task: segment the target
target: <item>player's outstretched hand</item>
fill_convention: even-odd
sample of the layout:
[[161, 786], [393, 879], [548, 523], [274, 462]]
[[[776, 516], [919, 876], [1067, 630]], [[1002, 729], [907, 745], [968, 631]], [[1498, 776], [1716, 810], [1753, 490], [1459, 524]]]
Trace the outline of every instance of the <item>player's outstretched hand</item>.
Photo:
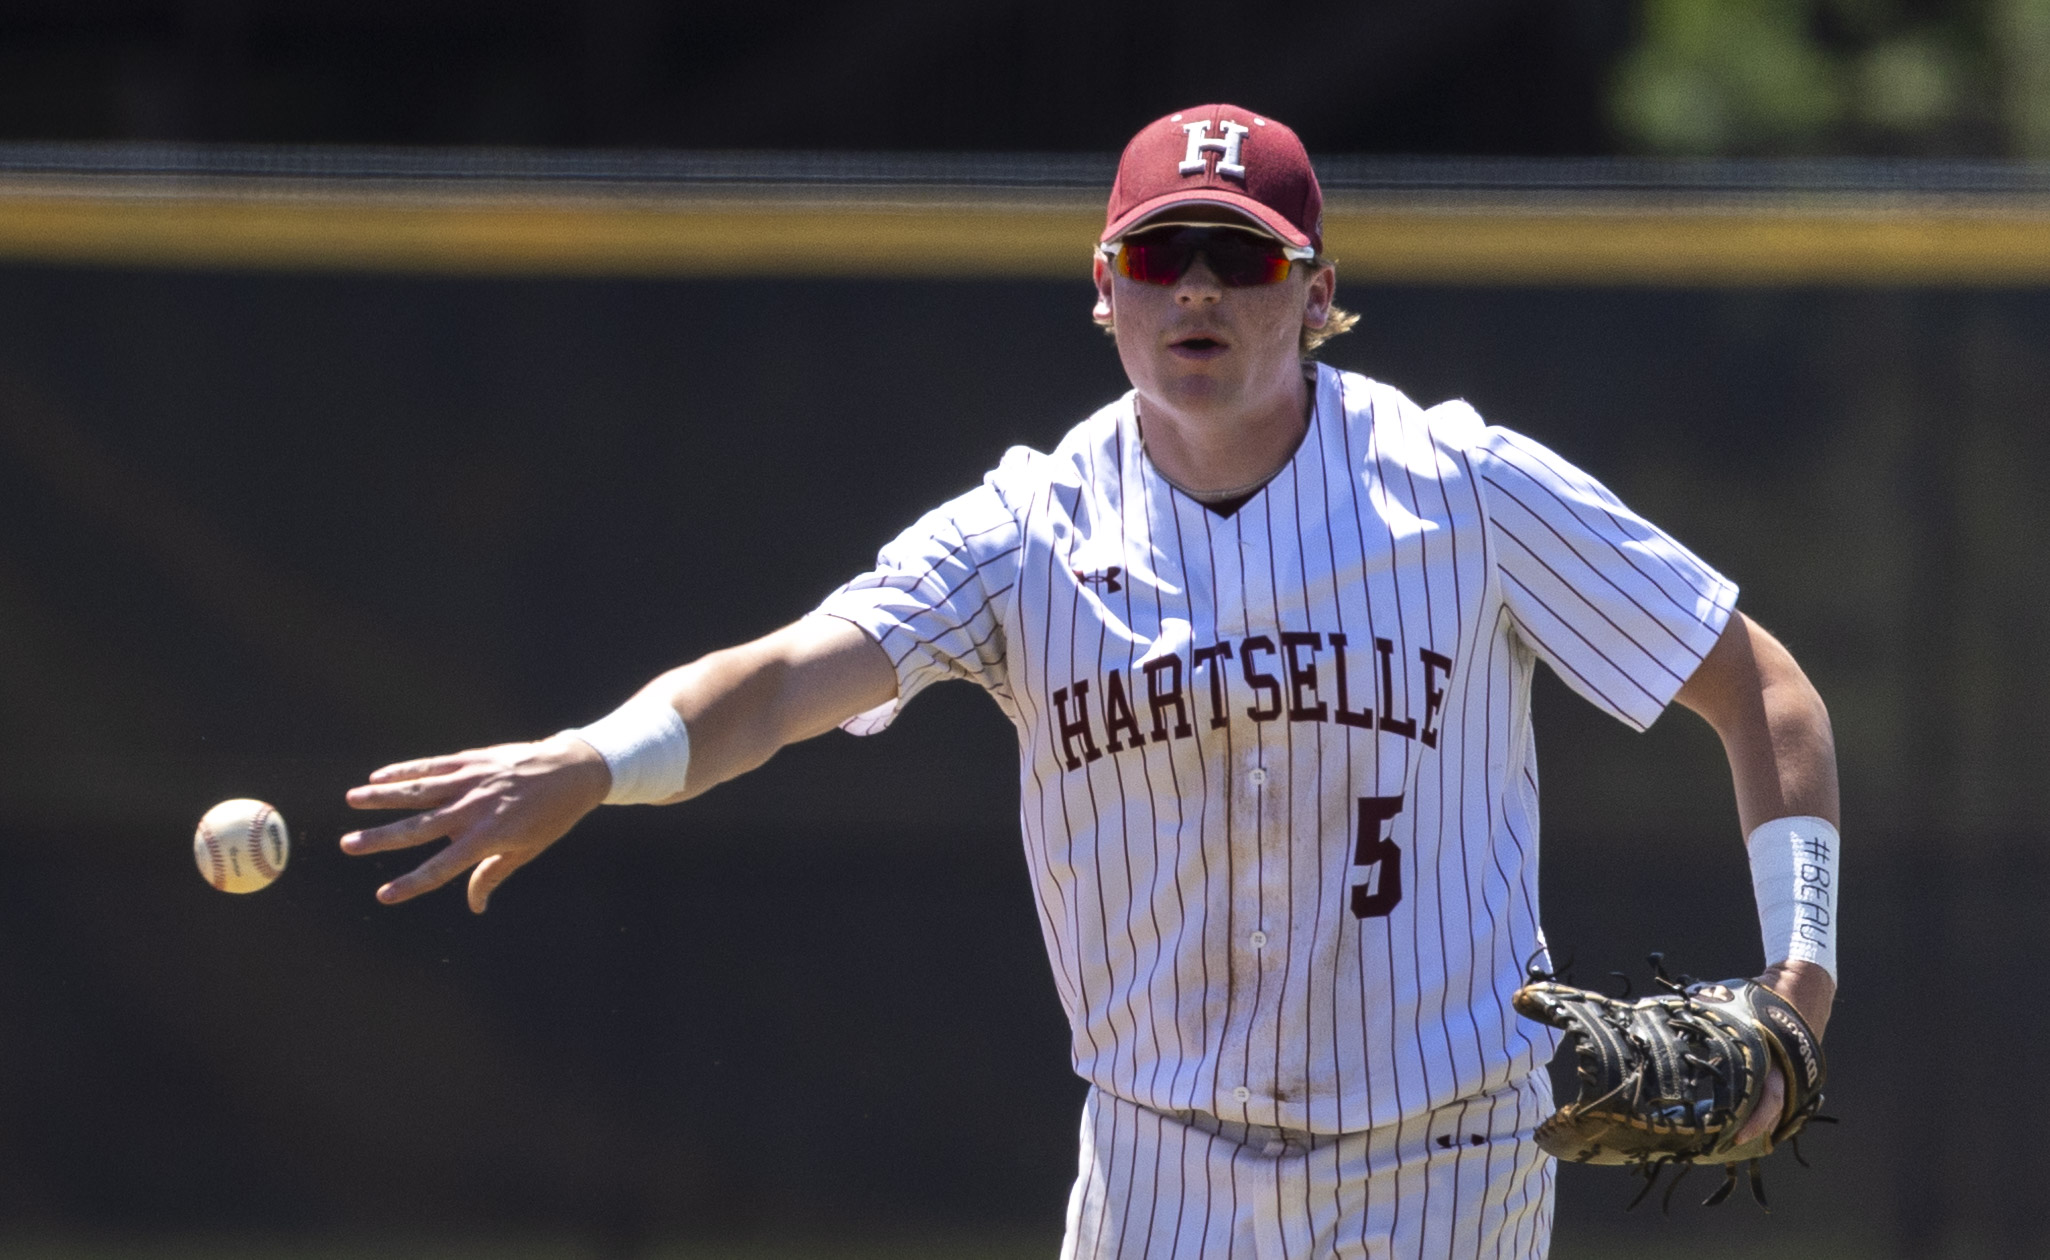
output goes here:
[[441, 887], [469, 869], [468, 900], [471, 911], [482, 914], [495, 887], [557, 840], [603, 800], [610, 788], [610, 772], [590, 745], [564, 734], [539, 741], [509, 744], [393, 764], [374, 771], [366, 783], [347, 792], [348, 805], [359, 810], [416, 810], [406, 819], [344, 835], [339, 843], [345, 854], [360, 855], [413, 847], [447, 836], [450, 843], [413, 870], [383, 885], [375, 894], [382, 903], [395, 904]]

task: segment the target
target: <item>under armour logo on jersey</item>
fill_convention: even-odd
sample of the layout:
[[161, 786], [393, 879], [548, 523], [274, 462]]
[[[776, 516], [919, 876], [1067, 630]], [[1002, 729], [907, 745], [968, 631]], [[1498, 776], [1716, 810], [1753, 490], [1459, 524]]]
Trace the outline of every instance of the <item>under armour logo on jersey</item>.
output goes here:
[[1222, 138], [1210, 138], [1208, 121], [1185, 123], [1181, 125], [1188, 139], [1185, 155], [1177, 170], [1183, 175], [1203, 173], [1206, 165], [1205, 151], [1217, 152], [1216, 173], [1243, 181], [1247, 172], [1241, 161], [1241, 141], [1251, 131], [1248, 127], [1230, 120], [1221, 120]]
[[1118, 593], [1123, 589], [1120, 580], [1123, 571], [1121, 567], [1113, 565], [1100, 572], [1091, 572], [1080, 569], [1071, 570], [1077, 580], [1088, 585], [1102, 584], [1107, 593]]

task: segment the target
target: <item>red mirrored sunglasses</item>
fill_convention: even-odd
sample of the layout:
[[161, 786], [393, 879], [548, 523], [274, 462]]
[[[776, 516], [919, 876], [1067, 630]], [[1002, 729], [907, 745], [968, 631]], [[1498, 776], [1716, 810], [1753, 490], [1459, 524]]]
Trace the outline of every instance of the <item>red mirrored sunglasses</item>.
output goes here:
[[1121, 276], [1143, 283], [1167, 285], [1177, 282], [1200, 253], [1219, 282], [1229, 287], [1248, 287], [1274, 284], [1286, 278], [1291, 262], [1314, 258], [1313, 249], [1296, 247], [1254, 229], [1211, 223], [1173, 223], [1152, 226], [1099, 247], [1105, 258]]

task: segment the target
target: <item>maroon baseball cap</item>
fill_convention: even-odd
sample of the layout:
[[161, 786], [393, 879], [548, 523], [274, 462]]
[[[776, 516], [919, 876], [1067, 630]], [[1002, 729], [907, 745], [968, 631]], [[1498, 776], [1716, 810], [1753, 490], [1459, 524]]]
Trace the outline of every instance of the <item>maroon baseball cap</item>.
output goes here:
[[1241, 212], [1289, 244], [1321, 251], [1322, 193], [1307, 154], [1295, 132], [1275, 120], [1229, 104], [1213, 104], [1177, 111], [1144, 127], [1125, 148], [1110, 197], [1102, 242], [1111, 242], [1139, 222], [1177, 205], [1215, 205]]

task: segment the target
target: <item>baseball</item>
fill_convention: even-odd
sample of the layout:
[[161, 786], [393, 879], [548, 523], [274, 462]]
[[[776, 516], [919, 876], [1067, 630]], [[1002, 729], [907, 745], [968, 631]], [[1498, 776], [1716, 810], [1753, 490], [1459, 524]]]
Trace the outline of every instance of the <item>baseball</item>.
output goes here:
[[201, 819], [194, 837], [194, 858], [200, 872], [217, 890], [232, 893], [250, 893], [270, 885], [284, 869], [289, 856], [288, 828], [275, 807], [258, 800], [230, 799], [213, 806]]

